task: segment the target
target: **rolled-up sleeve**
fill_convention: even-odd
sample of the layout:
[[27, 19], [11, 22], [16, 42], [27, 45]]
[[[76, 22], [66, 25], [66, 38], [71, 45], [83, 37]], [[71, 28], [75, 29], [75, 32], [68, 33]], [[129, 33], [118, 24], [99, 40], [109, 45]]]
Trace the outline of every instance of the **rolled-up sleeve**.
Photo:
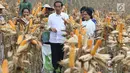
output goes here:
[[51, 28], [52, 22], [51, 21], [51, 17], [49, 15], [48, 22], [48, 28]]

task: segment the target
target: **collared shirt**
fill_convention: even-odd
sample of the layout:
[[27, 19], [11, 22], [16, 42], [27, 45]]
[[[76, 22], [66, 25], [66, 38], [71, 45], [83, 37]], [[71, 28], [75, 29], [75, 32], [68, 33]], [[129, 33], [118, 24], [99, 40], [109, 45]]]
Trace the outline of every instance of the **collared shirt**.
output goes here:
[[50, 35], [50, 39], [48, 40], [52, 43], [64, 43], [65, 41], [65, 37], [63, 35], [63, 31], [61, 30], [66, 30], [65, 23], [64, 25], [64, 20], [62, 19], [68, 19], [69, 17], [67, 14], [62, 12], [60, 15], [58, 15], [55, 13], [54, 13], [50, 15], [48, 20], [48, 24], [50, 28], [54, 28], [58, 31], [56, 32], [52, 32], [51, 30]]
[[82, 23], [84, 27], [86, 27], [88, 37], [89, 36], [93, 36], [96, 29], [96, 26], [94, 22], [90, 19], [91, 20], [85, 21], [82, 22]]

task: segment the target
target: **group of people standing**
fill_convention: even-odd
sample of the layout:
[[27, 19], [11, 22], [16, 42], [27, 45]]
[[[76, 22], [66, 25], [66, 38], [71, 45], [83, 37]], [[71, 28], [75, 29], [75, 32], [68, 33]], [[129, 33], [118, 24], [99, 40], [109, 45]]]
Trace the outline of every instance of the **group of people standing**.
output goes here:
[[[57, 63], [63, 59], [64, 52], [63, 51], [64, 41], [65, 43], [64, 38], [66, 37], [63, 37], [61, 32], [63, 31], [61, 30], [66, 30], [66, 26], [64, 25], [66, 25], [64, 19], [67, 20], [65, 19], [69, 19], [69, 18], [68, 14], [65, 13], [61, 11], [63, 6], [63, 3], [60, 1], [56, 1], [54, 4], [55, 13], [53, 13], [50, 15], [49, 16], [48, 20], [48, 24], [50, 28], [50, 39], [49, 41], [51, 45], [52, 55], [52, 62], [54, 69], [54, 73], [56, 73], [55, 71], [59, 66], [61, 70], [61, 66]], [[87, 30], [86, 34], [91, 37], [94, 36], [94, 33], [96, 29], [96, 21], [93, 17], [94, 9], [90, 7], [84, 7], [86, 6], [82, 7], [80, 11], [82, 18], [82, 26], [85, 27], [86, 31]]]
[[[66, 28], [66, 24], [64, 20], [65, 20], [69, 19], [69, 15], [67, 13], [63, 12], [62, 11], [64, 5], [63, 4], [61, 1], [57, 1], [55, 2], [54, 3], [54, 8], [53, 8], [48, 5], [47, 4], [43, 6], [43, 8], [46, 7], [46, 17], [48, 17], [48, 25], [50, 33], [49, 42], [47, 43], [51, 45], [52, 59], [52, 64], [54, 68], [54, 72], [52, 73], [56, 73], [56, 71], [59, 67], [60, 71], [62, 67], [57, 63], [62, 60], [64, 55], [63, 48], [65, 42], [64, 38], [65, 40], [65, 37], [61, 35], [64, 33], [62, 33], [63, 29], [65, 32]], [[90, 7], [83, 6], [80, 10], [80, 11], [82, 18], [82, 26], [87, 30], [86, 34], [91, 37], [92, 36], [94, 36], [94, 33], [96, 29], [96, 21], [93, 17], [94, 9]], [[19, 15], [25, 17], [27, 20], [28, 18], [27, 16], [30, 14], [31, 14], [32, 7], [31, 3], [26, 0], [22, 0], [24, 1], [20, 3], [19, 10]], [[1, 57], [2, 52], [1, 53], [2, 48], [3, 48], [1, 44], [2, 44], [2, 36], [0, 32], [0, 54]], [[48, 15], [49, 11], [56, 11], [53, 13], [49, 14]], [[0, 20], [2, 20], [1, 16], [0, 15]], [[0, 60], [1, 62], [2, 56], [1, 58], [0, 56]], [[1, 7], [0, 9], [2, 9]], [[18, 21], [20, 21], [19, 19]], [[26, 24], [28, 24], [27, 22]]]

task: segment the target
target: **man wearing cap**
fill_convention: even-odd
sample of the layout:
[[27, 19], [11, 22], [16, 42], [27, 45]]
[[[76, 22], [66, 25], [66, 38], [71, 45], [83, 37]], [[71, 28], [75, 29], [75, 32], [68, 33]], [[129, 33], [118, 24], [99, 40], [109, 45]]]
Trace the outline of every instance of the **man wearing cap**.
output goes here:
[[52, 12], [54, 10], [50, 5], [46, 4], [42, 6], [42, 11], [44, 7], [45, 9], [46, 7], [45, 12], [46, 13], [43, 13], [44, 18], [45, 17], [48, 17]]
[[[0, 66], [4, 58], [4, 45], [2, 39], [3, 41], [3, 35], [1, 31], [0, 32]], [[2, 15], [2, 11], [5, 7], [4, 6], [0, 4], [0, 25], [1, 25], [5, 23], [4, 18]]]
[[24, 0], [20, 3], [19, 8], [19, 15], [22, 16], [22, 11], [24, 8], [28, 8], [30, 11], [30, 13], [32, 9], [32, 5], [28, 0]]
[[63, 35], [63, 31], [64, 33], [66, 29], [65, 25], [65, 21], [63, 20], [67, 20], [69, 17], [66, 13], [62, 12], [63, 3], [61, 1], [57, 1], [54, 3], [54, 7], [56, 12], [50, 15], [48, 20], [48, 24], [50, 27], [50, 37], [49, 41], [51, 44], [52, 58], [52, 63], [54, 68], [54, 72], [52, 73], [57, 73], [55, 72], [60, 73], [62, 72], [57, 72], [57, 68], [59, 70], [61, 70], [61, 66], [57, 63], [63, 59], [64, 52], [63, 51], [63, 45], [65, 41], [65, 37]]
[[[42, 37], [42, 43], [43, 43], [42, 47], [42, 51], [43, 63], [43, 70], [47, 73], [51, 73], [53, 70], [52, 62], [51, 49], [49, 39], [50, 32], [47, 30], [43, 30]], [[54, 9], [50, 6], [48, 4], [44, 4], [46, 5], [43, 5], [41, 10], [43, 10], [45, 7], [45, 12], [43, 13], [42, 11], [40, 17], [42, 19], [46, 18], [45, 19], [49, 17], [49, 16], [52, 12]], [[47, 24], [45, 22], [47, 21], [45, 21], [44, 24]], [[44, 21], [44, 20], [43, 19], [43, 21]], [[43, 25], [43, 27], [44, 27], [44, 26]]]
[[82, 11], [81, 9], [82, 13], [81, 15], [82, 15], [83, 20], [82, 25], [83, 23], [83, 28], [84, 26], [87, 31], [87, 34], [89, 37], [94, 36], [94, 33], [96, 29], [96, 25], [95, 24], [92, 20], [93, 18], [92, 14], [93, 12], [91, 8], [87, 7], [83, 7]]

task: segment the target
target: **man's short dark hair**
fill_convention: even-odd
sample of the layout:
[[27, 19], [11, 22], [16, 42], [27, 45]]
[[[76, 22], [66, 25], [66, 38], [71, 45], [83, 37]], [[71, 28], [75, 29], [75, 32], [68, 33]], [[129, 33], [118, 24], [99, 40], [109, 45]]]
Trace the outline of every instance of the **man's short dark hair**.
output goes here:
[[55, 1], [54, 4], [55, 7], [56, 3], [60, 3], [61, 5], [61, 7], [63, 7], [63, 3], [60, 1]]

